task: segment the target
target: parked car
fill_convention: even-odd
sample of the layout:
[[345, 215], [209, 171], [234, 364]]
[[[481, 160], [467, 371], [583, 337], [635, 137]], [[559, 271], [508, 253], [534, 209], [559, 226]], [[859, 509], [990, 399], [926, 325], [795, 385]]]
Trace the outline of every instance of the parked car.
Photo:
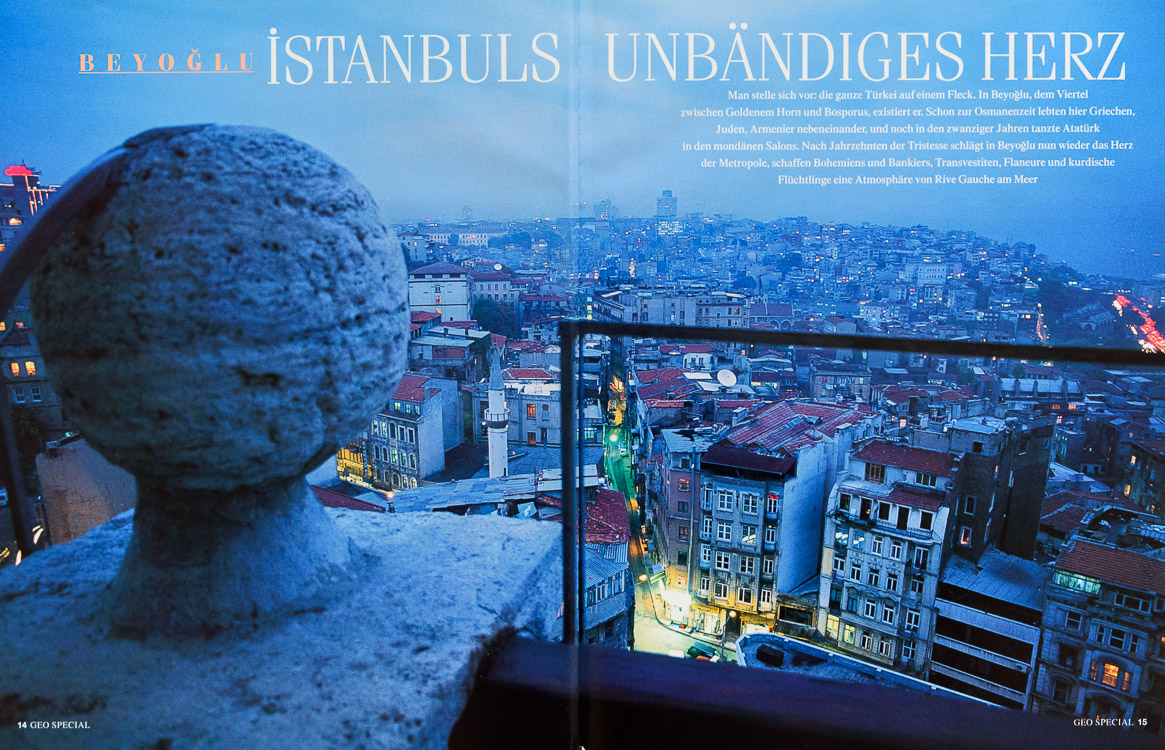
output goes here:
[[701, 656], [710, 660], [713, 656], [717, 656], [715, 648], [702, 642], [696, 642], [686, 650], [687, 658], [699, 658]]

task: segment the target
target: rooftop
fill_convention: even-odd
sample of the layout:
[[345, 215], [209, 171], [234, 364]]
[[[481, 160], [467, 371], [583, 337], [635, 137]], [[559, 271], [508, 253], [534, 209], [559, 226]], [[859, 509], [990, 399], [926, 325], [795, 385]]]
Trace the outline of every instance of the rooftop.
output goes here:
[[1104, 582], [1155, 594], [1165, 591], [1165, 562], [1137, 552], [1094, 543], [1080, 539], [1071, 542], [1054, 565], [1057, 570], [1080, 574]]
[[893, 443], [881, 440], [874, 440], [867, 443], [854, 453], [854, 458], [863, 461], [948, 477], [952, 475], [954, 467], [954, 456], [948, 453], [919, 448], [899, 443]]

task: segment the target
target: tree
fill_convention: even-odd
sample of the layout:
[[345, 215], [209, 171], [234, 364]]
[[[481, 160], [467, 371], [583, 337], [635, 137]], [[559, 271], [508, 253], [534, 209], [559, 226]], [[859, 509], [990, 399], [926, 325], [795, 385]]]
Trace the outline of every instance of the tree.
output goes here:
[[518, 325], [516, 313], [512, 306], [502, 304], [487, 298], [482, 298], [475, 302], [472, 309], [471, 316], [484, 329], [496, 334], [503, 335], [510, 339], [516, 339], [520, 337], [520, 329]]

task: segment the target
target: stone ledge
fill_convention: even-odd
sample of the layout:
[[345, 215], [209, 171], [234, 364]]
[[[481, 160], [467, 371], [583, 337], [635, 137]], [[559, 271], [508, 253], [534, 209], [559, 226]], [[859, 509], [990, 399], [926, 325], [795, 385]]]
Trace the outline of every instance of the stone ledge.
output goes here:
[[[327, 600], [313, 601], [273, 622], [252, 624], [205, 639], [134, 641], [108, 637], [99, 605], [100, 595], [114, 576], [130, 537], [133, 513], [125, 513], [73, 542], [45, 550], [0, 577], [0, 747], [346, 747], [445, 747], [451, 727], [464, 706], [476, 671], [488, 648], [516, 629], [546, 638], [561, 633], [561, 531], [558, 525], [483, 516], [465, 517], [443, 514], [376, 514], [342, 510], [328, 512], [364, 555], [356, 581], [336, 583]], [[89, 729], [16, 729], [15, 721], [85, 721]]]

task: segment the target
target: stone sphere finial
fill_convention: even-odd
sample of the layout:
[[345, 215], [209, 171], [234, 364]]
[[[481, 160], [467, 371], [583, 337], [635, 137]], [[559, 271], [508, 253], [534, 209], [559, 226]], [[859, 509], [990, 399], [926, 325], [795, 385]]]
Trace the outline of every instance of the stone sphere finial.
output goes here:
[[106, 458], [132, 472], [139, 482], [133, 541], [109, 595], [115, 625], [147, 632], [179, 632], [228, 626], [239, 618], [269, 612], [316, 592], [349, 562], [349, 552], [302, 477], [366, 426], [399, 381], [407, 344], [407, 279], [398, 240], [384, 225], [367, 190], [327, 156], [298, 141], [266, 129], [205, 125], [148, 131], [127, 141], [105, 164], [104, 187], [69, 215], [52, 217], [59, 226], [32, 284], [33, 313], [49, 374], [71, 420]]

